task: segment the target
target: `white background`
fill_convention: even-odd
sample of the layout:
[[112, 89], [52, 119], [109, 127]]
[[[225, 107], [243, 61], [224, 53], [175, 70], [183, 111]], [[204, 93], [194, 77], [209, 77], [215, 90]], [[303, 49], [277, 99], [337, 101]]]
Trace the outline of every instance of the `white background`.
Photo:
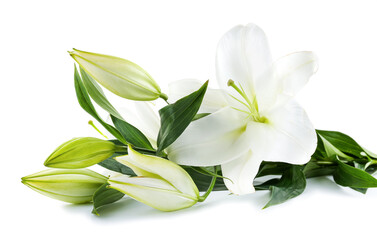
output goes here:
[[364, 195], [339, 187], [327, 178], [309, 180], [306, 191], [300, 196], [282, 205], [260, 210], [268, 199], [268, 193], [264, 192], [238, 197], [220, 193], [212, 194], [206, 202], [179, 212], [163, 213], [131, 200], [125, 200], [105, 209], [101, 217], [91, 215], [91, 205], [74, 206], [44, 197], [22, 185], [20, 177], [42, 170], [45, 158], [61, 143], [77, 136], [99, 136], [86, 124], [91, 118], [77, 104], [73, 84], [73, 61], [66, 52], [73, 47], [84, 50], [114, 55], [134, 61], [148, 71], [160, 84], [166, 93], [166, 82], [184, 78], [211, 79], [214, 86], [213, 70], [216, 45], [222, 34], [235, 25], [254, 22], [265, 30], [275, 59], [291, 52], [305, 50], [315, 51], [320, 60], [319, 71], [297, 98], [305, 108], [316, 128], [341, 131], [350, 135], [367, 148], [376, 151], [377, 121], [376, 105], [377, 75], [377, 16], [374, 1], [206, 1], [35, 1], [14, 1], [0, 2], [1, 51], [0, 55], [1, 107], [1, 191], [0, 195], [1, 239], [151, 239], [328, 239], [375, 238], [377, 190], [373, 189]]

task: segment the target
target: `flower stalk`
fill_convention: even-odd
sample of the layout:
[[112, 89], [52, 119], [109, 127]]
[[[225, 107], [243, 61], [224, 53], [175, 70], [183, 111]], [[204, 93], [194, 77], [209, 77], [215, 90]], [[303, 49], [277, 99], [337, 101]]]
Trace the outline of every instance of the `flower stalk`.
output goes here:
[[215, 176], [213, 176], [210, 184], [207, 190], [203, 195], [199, 197], [198, 202], [204, 202], [210, 194], [212, 191], [216, 183], [216, 181], [217, 177]]

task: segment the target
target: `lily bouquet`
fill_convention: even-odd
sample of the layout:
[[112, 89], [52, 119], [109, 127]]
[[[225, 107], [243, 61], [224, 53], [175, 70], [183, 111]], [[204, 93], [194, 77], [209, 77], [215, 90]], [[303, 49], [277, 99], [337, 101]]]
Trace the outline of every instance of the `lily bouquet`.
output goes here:
[[[169, 85], [169, 94], [162, 93], [160, 87], [146, 71], [131, 61], [107, 55], [75, 50], [68, 52], [75, 61], [74, 81], [78, 102], [106, 131], [103, 138], [84, 137], [71, 139], [58, 147], [47, 159], [44, 164], [48, 169], [22, 178], [22, 182], [33, 190], [52, 198], [71, 203], [93, 203], [93, 213], [97, 214], [102, 206], [115, 202], [126, 196], [163, 211], [172, 211], [190, 207], [205, 200], [211, 191], [227, 191], [236, 195], [249, 194], [259, 190], [268, 190], [272, 193], [266, 207], [284, 202], [301, 194], [306, 186], [306, 178], [330, 175], [337, 184], [365, 193], [369, 187], [377, 187], [377, 181], [372, 175], [377, 169], [377, 156], [359, 145], [350, 137], [340, 132], [315, 130], [303, 108], [293, 98], [317, 70], [317, 57], [311, 52], [295, 52], [272, 62], [265, 34], [259, 27], [253, 24], [235, 26], [223, 36], [218, 45], [216, 59], [216, 78], [219, 88], [210, 89], [207, 82], [189, 79], [174, 82]], [[101, 86], [120, 97], [135, 101], [135, 110], [124, 113], [114, 108], [105, 95]], [[97, 164], [111, 171], [111, 174], [104, 176], [87, 168]], [[150, 103], [160, 98], [167, 104], [157, 111]], [[96, 110], [94, 103], [109, 114], [108, 121], [101, 117]], [[261, 177], [266, 180], [258, 185], [254, 180]]]

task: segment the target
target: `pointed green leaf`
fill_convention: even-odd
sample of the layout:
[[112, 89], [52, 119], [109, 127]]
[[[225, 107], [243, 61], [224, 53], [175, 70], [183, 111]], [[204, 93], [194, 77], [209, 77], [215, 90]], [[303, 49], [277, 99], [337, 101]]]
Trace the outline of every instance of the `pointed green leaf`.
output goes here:
[[296, 165], [292, 165], [289, 169], [284, 172], [279, 182], [275, 185], [271, 186], [271, 196], [269, 202], [263, 207], [265, 208], [282, 203], [301, 194], [305, 189], [306, 185], [306, 181], [305, 176], [301, 169], [301, 166]]
[[170, 104], [159, 111], [161, 118], [161, 127], [159, 132], [157, 141], [158, 147], [158, 152], [162, 151], [176, 140], [183, 132], [194, 118], [196, 115], [199, 109], [206, 91], [208, 84], [208, 80], [200, 89], [194, 92], [187, 96], [180, 99], [173, 104]]
[[137, 175], [128, 167], [118, 162], [114, 159], [113, 158], [117, 156], [121, 156], [123, 154], [114, 154], [112, 157], [105, 160], [97, 164], [103, 167], [112, 171], [121, 173], [126, 175], [135, 176]]
[[[185, 170], [191, 177], [195, 183], [201, 193], [207, 191], [212, 179], [212, 176], [209, 176], [198, 172], [194, 170], [190, 167], [182, 166]], [[227, 190], [222, 178], [217, 178], [216, 181], [213, 191], [220, 191]]]
[[90, 99], [86, 89], [77, 70], [76, 66], [75, 65], [74, 76], [74, 80], [76, 93], [78, 101], [81, 107], [94, 118], [100, 123], [101, 123], [103, 127], [111, 133], [111, 134], [122, 142], [126, 144], [128, 143], [126, 141], [117, 129], [103, 121], [96, 111]]
[[[340, 132], [332, 131], [316, 130], [319, 136], [324, 140], [332, 146], [336, 148], [331, 150], [335, 151], [332, 153], [335, 154], [340, 153], [337, 151], [339, 151], [345, 154], [352, 155], [357, 157], [362, 158], [361, 152], [365, 152], [365, 151], [357, 142], [347, 135]], [[341, 155], [343, 154], [337, 154], [341, 157], [345, 157]], [[325, 151], [328, 152], [329, 148]]]
[[110, 184], [106, 183], [105, 183], [94, 193], [93, 198], [93, 208], [92, 213], [97, 215], [99, 216], [98, 210], [102, 207], [109, 204], [113, 203], [121, 199], [125, 194], [122, 193], [114, 189], [108, 188], [106, 187]]
[[368, 189], [369, 188], [355, 188], [351, 187], [351, 189], [352, 189], [363, 194], [367, 194], [366, 193]]
[[154, 149], [147, 138], [142, 132], [132, 125], [123, 120], [119, 119], [112, 115], [111, 114], [111, 118], [115, 126], [126, 140], [126, 141], [134, 146], [143, 148], [151, 150], [155, 150]]
[[[135, 176], [137, 175], [132, 171], [132, 169], [120, 163], [114, 159], [114, 158], [118, 156], [127, 155], [127, 150], [126, 148], [121, 152], [117, 152], [107, 159], [97, 164], [107, 169], [112, 171], [121, 173], [126, 175]], [[120, 141], [116, 140], [108, 140], [118, 145], [122, 145], [122, 143]]]
[[315, 177], [333, 175], [333, 174], [336, 169], [336, 163], [329, 165], [321, 165], [317, 163], [314, 161], [309, 161], [305, 166], [303, 170], [304, 174], [305, 174], [306, 178], [310, 178]]
[[[232, 180], [216, 173], [212, 171], [205, 167], [197, 167], [191, 166], [191, 170], [192, 169], [197, 172], [202, 174], [205, 175], [213, 177], [226, 179], [232, 182]], [[214, 167], [209, 167], [212, 168]]]
[[317, 146], [315, 151], [311, 158], [313, 159], [320, 160], [321, 160], [328, 157], [326, 151], [324, 144], [321, 137], [320, 137], [318, 133], [317, 134]]
[[211, 114], [209, 113], [198, 113], [200, 114], [196, 114], [194, 118], [193, 117], [192, 121], [195, 121], [207, 116]]
[[120, 119], [123, 119], [121, 115], [118, 112], [107, 99], [103, 91], [99, 85], [80, 67], [80, 71], [84, 85], [91, 98], [101, 107], [110, 114]]
[[272, 186], [274, 186], [278, 184], [280, 180], [281, 179], [276, 178], [272, 178], [274, 179], [271, 179], [263, 183], [258, 185], [254, 185], [255, 190], [257, 191], [266, 190], [270, 190]]
[[338, 161], [338, 166], [336, 170], [333, 175], [334, 181], [338, 184], [342, 186], [356, 188], [368, 188], [377, 187], [377, 179], [372, 176], [368, 173], [360, 169], [358, 169], [354, 167], [344, 163], [340, 161]]
[[265, 162], [264, 160], [260, 166], [258, 173], [256, 177], [256, 178], [268, 175], [282, 175], [283, 173], [284, 172], [291, 167], [291, 164], [279, 162]]

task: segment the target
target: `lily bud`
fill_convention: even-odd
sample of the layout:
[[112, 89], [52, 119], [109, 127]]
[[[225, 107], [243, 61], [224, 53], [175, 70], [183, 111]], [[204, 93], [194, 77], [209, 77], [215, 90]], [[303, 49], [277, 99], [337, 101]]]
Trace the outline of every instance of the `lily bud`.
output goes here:
[[168, 160], [159, 157], [141, 154], [135, 151], [129, 146], [127, 155], [114, 158], [119, 162], [131, 168], [138, 177], [132, 177], [121, 175], [111, 177], [108, 181], [110, 187], [126, 194], [134, 199], [161, 211], [174, 211], [190, 207], [198, 201], [199, 197], [199, 192], [197, 187], [188, 173], [178, 165]]
[[70, 169], [83, 168], [91, 166], [100, 162], [110, 157], [114, 154], [116, 149], [116, 145], [112, 142], [96, 138], [90, 137], [84, 137], [80, 138], [75, 138], [60, 145], [47, 159], [44, 163], [45, 167], [59, 168]]
[[72, 170], [54, 169], [48, 169], [37, 173], [32, 174], [22, 178], [22, 183], [34, 190], [46, 196], [69, 203], [75, 203], [75, 204], [91, 202], [92, 201], [92, 197], [96, 190], [107, 181], [106, 177], [88, 169], [76, 169]]
[[159, 86], [155, 81], [144, 69], [132, 62], [121, 58], [100, 54], [82, 51], [75, 49], [72, 51], [68, 51], [71, 56], [80, 66], [90, 76], [104, 87], [115, 94], [126, 99], [146, 101], [154, 100], [160, 97], [167, 98], [166, 94], [162, 94]]

